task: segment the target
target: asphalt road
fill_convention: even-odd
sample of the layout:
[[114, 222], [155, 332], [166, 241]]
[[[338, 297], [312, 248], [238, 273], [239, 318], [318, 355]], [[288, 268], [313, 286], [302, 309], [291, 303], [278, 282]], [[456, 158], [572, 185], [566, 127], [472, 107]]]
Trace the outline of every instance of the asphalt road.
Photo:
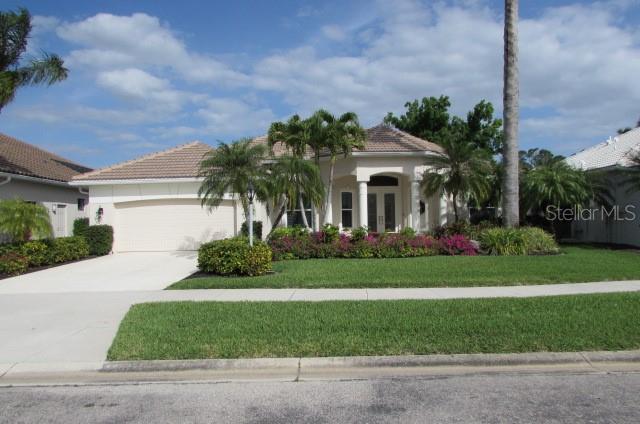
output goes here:
[[293, 422], [326, 423], [340, 422], [375, 423], [379, 422], [426, 423], [436, 422], [451, 423], [562, 423], [640, 423], [640, 372], [573, 374], [569, 373], [473, 375], [413, 377], [355, 380], [285, 382], [269, 381], [216, 383], [210, 382], [115, 384], [76, 386], [9, 387], [0, 389], [0, 423], [282, 423]]

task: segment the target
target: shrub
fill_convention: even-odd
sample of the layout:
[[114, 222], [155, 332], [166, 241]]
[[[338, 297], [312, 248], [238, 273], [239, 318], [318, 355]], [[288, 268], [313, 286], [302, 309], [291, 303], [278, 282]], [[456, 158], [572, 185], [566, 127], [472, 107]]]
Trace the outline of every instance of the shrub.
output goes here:
[[340, 236], [340, 232], [338, 227], [331, 224], [325, 224], [320, 232], [323, 236], [322, 238], [324, 243], [332, 243], [338, 240]]
[[100, 256], [109, 254], [111, 252], [113, 243], [113, 228], [108, 225], [93, 225], [86, 228], [85, 237], [89, 246], [89, 254]]
[[36, 267], [51, 264], [51, 257], [50, 253], [53, 242], [52, 240], [43, 241], [41, 240], [36, 240], [23, 243], [17, 248], [20, 254], [28, 259], [28, 267]]
[[416, 232], [413, 228], [409, 227], [405, 227], [400, 230], [399, 234], [405, 237], [414, 237], [416, 236]]
[[[262, 240], [263, 226], [262, 221], [254, 221], [253, 224], [253, 230], [254, 238], [259, 239], [257, 240]], [[243, 237], [247, 237], [247, 239], [249, 234], [248, 229], [248, 224], [246, 221], [241, 224], [241, 228], [240, 232]]]
[[524, 227], [518, 230], [522, 233], [523, 240], [526, 247], [527, 254], [532, 255], [542, 255], [555, 254], [559, 253], [559, 247], [551, 234], [539, 228], [533, 227]]
[[67, 262], [84, 258], [88, 256], [90, 251], [88, 243], [84, 237], [73, 236], [71, 237], [65, 237], [54, 239], [52, 242], [49, 254], [51, 263], [60, 263]]
[[559, 249], [553, 237], [548, 233], [541, 229], [532, 227], [524, 227], [511, 229], [503, 228], [491, 228], [483, 231], [480, 235], [481, 248], [488, 254], [493, 255], [525, 255], [529, 254], [534, 255], [558, 253]]
[[74, 220], [73, 227], [73, 236], [84, 236], [86, 235], [86, 231], [89, 226], [89, 218], [84, 217], [86, 218], [78, 218]]
[[262, 275], [271, 270], [272, 252], [268, 245], [262, 242], [255, 243], [254, 246], [249, 246], [247, 239], [243, 238], [233, 238], [231, 239], [218, 240], [202, 244], [198, 253], [198, 268], [203, 272], [221, 275], [240, 275], [255, 276]]
[[366, 227], [360, 226], [362, 227], [354, 228], [351, 232], [351, 237], [354, 242], [360, 241], [365, 239], [364, 238], [368, 235], [368, 231], [367, 227]]
[[9, 236], [12, 240], [17, 242], [29, 240], [32, 236], [38, 238], [50, 237], [53, 233], [48, 210], [43, 205], [34, 203], [26, 202], [20, 199], [11, 199], [7, 200], [0, 200], [0, 232]]
[[456, 255], [475, 256], [478, 252], [478, 246], [465, 236], [461, 234], [457, 234], [450, 236], [445, 236], [439, 239], [439, 246], [441, 254], [452, 255]]
[[14, 252], [7, 252], [0, 255], [0, 274], [11, 276], [18, 275], [24, 273], [28, 268], [29, 261], [27, 257]]

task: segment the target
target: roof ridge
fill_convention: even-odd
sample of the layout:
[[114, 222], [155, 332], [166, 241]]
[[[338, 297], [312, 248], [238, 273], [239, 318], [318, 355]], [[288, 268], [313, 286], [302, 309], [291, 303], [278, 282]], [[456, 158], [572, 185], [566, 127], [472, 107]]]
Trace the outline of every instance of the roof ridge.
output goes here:
[[200, 144], [208, 146], [197, 139], [188, 143], [181, 144], [164, 150], [149, 153], [130, 160], [101, 168], [85, 173], [77, 175], [72, 178], [75, 180], [81, 180], [84, 178], [95, 176], [105, 171], [110, 171], [148, 159], [162, 156], [182, 149]]
[[53, 152], [51, 152], [33, 144], [27, 142], [14, 137], [0, 131], [0, 141], [3, 137], [10, 140], [16, 143], [28, 146], [30, 148], [34, 149], [43, 154], [47, 156], [53, 157], [67, 163], [88, 169], [92, 169], [84, 165], [69, 159], [61, 156]]

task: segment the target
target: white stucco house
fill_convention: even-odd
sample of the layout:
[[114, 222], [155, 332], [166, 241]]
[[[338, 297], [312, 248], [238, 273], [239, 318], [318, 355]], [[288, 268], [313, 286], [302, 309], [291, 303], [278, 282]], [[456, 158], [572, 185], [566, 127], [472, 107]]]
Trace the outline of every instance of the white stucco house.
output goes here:
[[[198, 177], [199, 162], [213, 148], [200, 142], [194, 142], [73, 177], [71, 185], [88, 188], [90, 217], [93, 225], [99, 222], [114, 226], [114, 252], [194, 250], [204, 241], [237, 235], [244, 219], [241, 206], [231, 195], [217, 208], [211, 211], [203, 208], [197, 194], [201, 181]], [[364, 149], [354, 151], [348, 158], [340, 158], [336, 165], [330, 215], [333, 223], [343, 229], [366, 226], [375, 231], [398, 231], [405, 226], [424, 231], [446, 222], [451, 209], [448, 199], [437, 196], [425, 199], [419, 189], [419, 182], [425, 169], [424, 158], [442, 151], [439, 146], [385, 125], [379, 125], [366, 130], [366, 141]], [[310, 208], [304, 211], [296, 209], [287, 211], [280, 225], [299, 225], [303, 211], [315, 229], [319, 227], [317, 213]], [[256, 220], [263, 221], [264, 235], [270, 230], [272, 217], [268, 216], [264, 205], [256, 204]], [[328, 182], [329, 162], [324, 156], [321, 160], [321, 172], [324, 180]], [[284, 146], [277, 144], [274, 149], [275, 156], [285, 151]], [[254, 138], [254, 143], [266, 143], [266, 136]]]
[[78, 186], [70, 186], [69, 182], [73, 176], [90, 171], [91, 169], [12, 137], [0, 133], [0, 199], [12, 199], [17, 198], [30, 202], [41, 203], [48, 209], [55, 237], [71, 236], [73, 228], [73, 223], [76, 218], [87, 217], [88, 209], [88, 192]]
[[591, 172], [601, 172], [605, 173], [613, 199], [613, 205], [616, 209], [604, 209], [594, 205], [592, 209], [584, 211], [577, 218], [572, 220], [571, 235], [573, 239], [580, 241], [640, 246], [640, 191], [629, 191], [630, 186], [624, 182], [629, 177], [624, 175], [633, 164], [629, 159], [631, 155], [640, 152], [640, 128], [636, 128], [624, 134], [613, 137], [597, 145], [570, 156], [566, 160], [571, 166]]

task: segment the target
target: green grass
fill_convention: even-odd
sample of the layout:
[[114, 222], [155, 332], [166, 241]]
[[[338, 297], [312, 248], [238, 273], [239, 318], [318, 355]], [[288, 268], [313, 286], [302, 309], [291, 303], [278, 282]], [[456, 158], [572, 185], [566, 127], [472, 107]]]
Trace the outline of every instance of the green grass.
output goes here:
[[147, 303], [133, 306], [126, 316], [108, 353], [108, 360], [127, 360], [328, 356], [550, 351], [613, 350], [640, 348], [640, 293], [625, 293], [514, 299], [510, 298], [500, 299], [295, 302], [191, 302]]
[[588, 247], [564, 247], [561, 255], [547, 256], [524, 256], [502, 257], [493, 256], [461, 257], [440, 256], [396, 259], [320, 259], [274, 262], [275, 274], [257, 277], [209, 277], [188, 279], [176, 283], [168, 289], [262, 288], [317, 288], [400, 287], [444, 287], [489, 286], [605, 281], [640, 279], [640, 255], [631, 251], [618, 251]]

